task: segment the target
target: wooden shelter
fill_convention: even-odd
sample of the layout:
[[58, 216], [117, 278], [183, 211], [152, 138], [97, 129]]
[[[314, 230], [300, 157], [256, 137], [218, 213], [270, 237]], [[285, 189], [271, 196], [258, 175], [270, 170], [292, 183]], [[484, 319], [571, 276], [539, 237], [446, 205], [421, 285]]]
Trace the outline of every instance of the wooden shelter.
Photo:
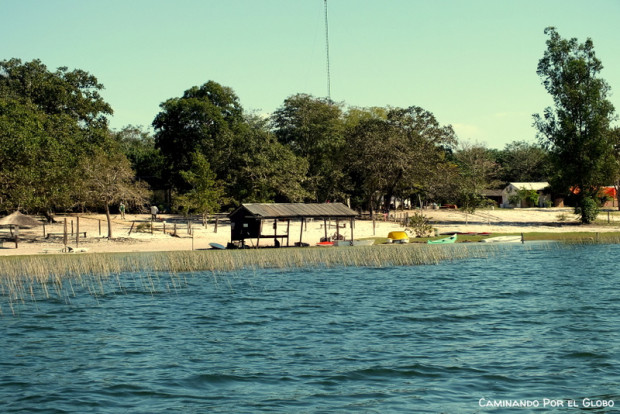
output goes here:
[[[274, 239], [274, 244], [279, 245], [278, 239], [286, 240], [286, 245], [289, 246], [290, 230], [290, 220], [300, 220], [301, 228], [298, 245], [302, 245], [303, 231], [304, 225], [308, 219], [316, 219], [323, 220], [324, 233], [327, 240], [327, 221], [336, 220], [336, 228], [339, 236], [339, 224], [341, 220], [350, 222], [351, 240], [353, 236], [354, 222], [357, 213], [341, 203], [312, 204], [296, 203], [249, 203], [243, 204], [229, 215], [231, 222], [231, 242], [240, 241], [243, 245], [246, 239], [257, 239], [256, 247], [260, 245], [260, 239], [265, 238]], [[274, 234], [263, 234], [263, 225], [266, 220], [274, 220]], [[278, 233], [278, 221], [286, 225], [286, 232]]]
[[18, 211], [11, 214], [0, 219], [0, 226], [10, 226], [13, 239], [15, 243], [15, 247], [18, 248], [19, 238], [19, 231], [20, 227], [25, 228], [29, 228], [37, 226], [41, 224], [39, 221], [29, 216], [23, 214]]

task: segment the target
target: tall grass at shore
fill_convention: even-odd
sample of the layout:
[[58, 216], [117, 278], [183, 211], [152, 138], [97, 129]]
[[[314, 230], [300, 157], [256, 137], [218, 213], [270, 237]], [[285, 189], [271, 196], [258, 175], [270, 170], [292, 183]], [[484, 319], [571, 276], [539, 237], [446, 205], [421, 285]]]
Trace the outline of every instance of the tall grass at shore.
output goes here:
[[219, 273], [248, 269], [275, 268], [279, 269], [298, 268], [321, 268], [345, 266], [371, 267], [406, 266], [438, 263], [442, 261], [472, 257], [488, 257], [498, 249], [490, 246], [457, 245], [443, 246], [411, 245], [381, 245], [344, 248], [302, 248], [184, 251], [138, 253], [115, 253], [43, 255], [0, 257], [0, 296], [4, 297], [13, 311], [13, 304], [42, 297], [46, 298], [55, 297], [67, 300], [76, 294], [76, 290], [85, 290], [95, 297], [106, 294], [106, 286], [114, 286], [123, 292], [122, 274], [133, 274], [136, 281], [144, 290], [152, 293], [161, 288], [162, 284], [168, 289], [175, 289], [184, 283], [183, 279], [189, 272], [208, 272], [215, 276]]
[[[3, 304], [8, 305], [14, 314], [14, 304], [35, 301], [39, 298], [56, 298], [67, 301], [81, 292], [86, 292], [94, 298], [103, 296], [111, 292], [122, 293], [130, 283], [132, 288], [152, 294], [162, 291], [175, 290], [186, 283], [186, 277], [191, 274], [209, 274], [217, 280], [218, 274], [248, 269], [253, 270], [270, 268], [281, 269], [299, 268], [370, 267], [408, 266], [436, 264], [443, 261], [479, 257], [486, 258], [514, 245], [472, 243], [448, 245], [407, 244], [399, 245], [381, 245], [338, 248], [298, 248], [184, 251], [134, 253], [59, 254], [53, 255], [9, 256], [0, 257], [0, 316], [3, 312]], [[588, 243], [620, 243], [620, 237], [595, 236], [576, 240], [566, 239], [562, 245]]]

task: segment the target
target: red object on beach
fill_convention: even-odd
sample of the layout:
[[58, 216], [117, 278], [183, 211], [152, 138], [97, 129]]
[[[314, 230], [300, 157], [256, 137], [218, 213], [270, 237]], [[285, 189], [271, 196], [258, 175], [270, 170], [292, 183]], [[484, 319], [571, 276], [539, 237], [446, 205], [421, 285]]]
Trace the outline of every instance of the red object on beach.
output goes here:
[[326, 241], [322, 242], [318, 242], [317, 245], [318, 246], [326, 247], [333, 246], [333, 242], [331, 241]]

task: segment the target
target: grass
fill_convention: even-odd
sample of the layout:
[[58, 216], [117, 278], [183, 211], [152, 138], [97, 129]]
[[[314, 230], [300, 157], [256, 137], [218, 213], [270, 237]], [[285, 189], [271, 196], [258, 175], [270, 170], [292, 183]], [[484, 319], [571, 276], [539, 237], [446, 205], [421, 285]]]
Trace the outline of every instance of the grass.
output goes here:
[[[465, 243], [479, 241], [486, 236], [460, 235], [458, 244], [438, 246], [426, 245], [428, 238], [412, 239], [410, 244], [387, 244], [342, 248], [292, 248], [270, 249], [184, 251], [139, 253], [105, 253], [70, 255], [65, 254], [0, 257], [0, 295], [15, 314], [14, 304], [37, 300], [37, 297], [55, 297], [67, 300], [82, 288], [95, 297], [106, 294], [106, 286], [111, 282], [123, 290], [121, 274], [128, 273], [148, 292], [155, 293], [161, 285], [159, 278], [166, 278], [164, 285], [173, 290], [182, 283], [186, 272], [209, 272], [216, 277], [218, 273], [249, 269], [277, 268], [281, 269], [300, 268], [324, 268], [346, 266], [370, 267], [407, 266], [438, 263], [442, 261], [474, 257], [487, 257], [500, 251], [501, 247], [484, 243]], [[546, 240], [557, 240], [572, 243], [620, 243], [620, 232], [604, 233], [571, 232], [567, 233], [524, 233], [525, 241]], [[521, 234], [517, 233], [494, 233], [493, 236]], [[375, 243], [382, 242], [383, 238], [376, 238]], [[4, 311], [0, 301], [0, 315]]]
[[453, 246], [433, 247], [411, 244], [349, 247], [345, 248], [297, 248], [230, 250], [181, 251], [149, 253], [109, 253], [70, 255], [66, 254], [0, 257], [0, 296], [6, 299], [14, 314], [14, 303], [23, 303], [29, 300], [34, 301], [41, 296], [45, 298], [55, 297], [67, 300], [78, 290], [87, 290], [92, 296], [105, 295], [110, 282], [122, 289], [122, 274], [129, 273], [150, 293], [154, 293], [160, 284], [155, 281], [159, 278], [171, 278], [165, 284], [174, 288], [182, 282], [186, 272], [209, 272], [217, 277], [217, 273], [248, 269], [277, 268], [281, 269], [300, 268], [323, 268], [345, 266], [376, 267], [433, 264], [446, 260], [480, 256], [488, 257], [494, 250], [483, 246]]

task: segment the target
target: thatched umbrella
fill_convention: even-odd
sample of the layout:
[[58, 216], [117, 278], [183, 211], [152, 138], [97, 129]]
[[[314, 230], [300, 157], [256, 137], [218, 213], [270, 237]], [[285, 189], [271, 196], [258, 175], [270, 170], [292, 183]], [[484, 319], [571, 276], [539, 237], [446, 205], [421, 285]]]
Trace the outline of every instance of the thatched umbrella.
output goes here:
[[0, 225], [10, 225], [16, 230], [15, 235], [15, 247], [18, 248], [18, 235], [20, 227], [28, 228], [37, 226], [41, 224], [40, 222], [28, 216], [23, 214], [16, 210], [15, 212], [7, 216], [0, 219]]
[[10, 225], [17, 226], [25, 228], [29, 228], [37, 226], [41, 224], [38, 220], [34, 219], [31, 217], [23, 214], [18, 211], [11, 214], [0, 219], [0, 225]]

